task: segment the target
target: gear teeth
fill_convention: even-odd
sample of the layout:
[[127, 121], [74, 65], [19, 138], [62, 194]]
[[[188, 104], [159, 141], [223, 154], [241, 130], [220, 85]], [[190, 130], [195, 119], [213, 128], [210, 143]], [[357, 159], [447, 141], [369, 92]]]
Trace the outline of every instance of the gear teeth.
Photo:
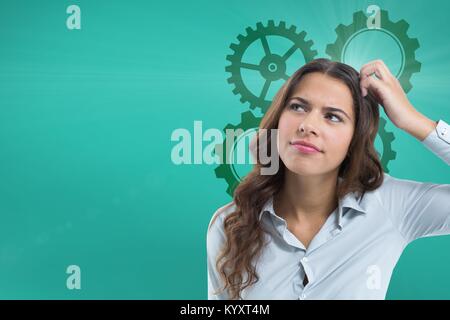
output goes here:
[[253, 33], [253, 29], [250, 27], [248, 27], [246, 28], [247, 36], [249, 36]]
[[415, 50], [419, 48], [420, 46], [419, 42], [417, 38], [414, 38], [410, 40], [408, 47], [411, 50]]
[[262, 30], [264, 27], [262, 23], [260, 22], [259, 21], [256, 25], [257, 29], [256, 27], [257, 30]]
[[387, 122], [383, 117], [380, 117], [378, 134], [380, 137], [383, 143], [383, 151], [381, 161], [383, 167], [385, 172], [389, 173], [388, 165], [389, 161], [395, 160], [396, 156], [396, 152], [392, 150], [392, 143], [395, 139], [395, 135], [391, 132], [387, 132], [386, 130], [386, 126]]
[[238, 41], [240, 42], [244, 41], [245, 37], [241, 34], [240, 33], [237, 37]]
[[338, 55], [336, 51], [336, 46], [332, 44], [328, 44], [325, 51], [331, 58], [331, 60], [336, 61], [336, 56]]
[[239, 94], [239, 92], [238, 88], [234, 88], [232, 91], [235, 95]]
[[222, 178], [226, 177], [224, 175], [224, 170], [223, 168], [225, 167], [220, 167], [220, 166], [216, 168], [215, 169], [216, 177], [218, 178]]
[[231, 124], [227, 124], [224, 129], [224, 131], [231, 129], [235, 129], [236, 127], [235, 126]]
[[244, 122], [248, 122], [252, 120], [250, 119], [254, 117], [253, 116], [252, 112], [248, 111], [247, 111], [241, 114], [241, 121]]
[[233, 43], [228, 46], [235, 52], [238, 50], [239, 46], [237, 44]]
[[296, 26], [293, 25], [289, 28], [289, 32], [295, 33], [296, 31]]
[[231, 55], [227, 55], [226, 57], [226, 61], [227, 60], [231, 62], [235, 61], [234, 60], [234, 57]]
[[345, 32], [346, 26], [343, 24], [339, 24], [336, 28], [335, 30], [337, 34], [341, 34]]
[[403, 19], [399, 21], [395, 24], [395, 26], [396, 28], [403, 33], [407, 33], [407, 29], [408, 30], [410, 25]]
[[268, 23], [268, 28], [274, 28], [275, 26], [274, 20], [269, 20]]
[[412, 86], [412, 85], [409, 79], [405, 80], [404, 79], [402, 86], [403, 87], [405, 91], [407, 91], [411, 90]]
[[234, 82], [232, 77], [231, 77], [227, 79], [227, 81], [229, 84], [233, 84]]
[[246, 101], [246, 99], [245, 98], [241, 96], [240, 101], [241, 103], [245, 103]]
[[286, 24], [285, 21], [280, 21], [279, 26], [277, 26], [281, 29], [285, 29], [286, 28]]
[[421, 63], [417, 61], [413, 62], [409, 64], [409, 69], [413, 72], [420, 72], [421, 68]]
[[358, 11], [353, 14], [353, 19], [354, 21], [358, 21], [362, 19], [363, 20], [367, 20], [367, 16], [365, 15], [363, 11]]

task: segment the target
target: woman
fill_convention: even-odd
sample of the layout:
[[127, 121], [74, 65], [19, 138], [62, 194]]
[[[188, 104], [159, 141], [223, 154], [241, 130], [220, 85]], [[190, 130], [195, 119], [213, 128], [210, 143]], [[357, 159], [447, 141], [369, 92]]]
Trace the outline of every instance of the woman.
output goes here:
[[428, 236], [450, 234], [450, 185], [427, 183], [398, 179], [384, 173], [374, 146], [379, 120], [378, 103], [382, 105], [387, 115], [395, 126], [414, 136], [439, 157], [450, 165], [450, 127], [442, 120], [434, 122], [413, 108], [399, 83], [382, 61], [373, 61], [362, 67], [359, 73], [348, 65], [323, 59], [317, 59], [305, 65], [292, 75], [282, 87], [261, 122], [260, 129], [277, 129], [277, 143], [267, 138], [266, 150], [271, 150], [270, 143], [276, 143], [280, 162], [279, 170], [274, 175], [261, 175], [262, 164], [258, 162], [237, 188], [232, 202], [217, 210], [210, 222], [207, 235], [208, 277], [208, 299], [384, 299], [392, 272], [404, 248], [415, 239]]

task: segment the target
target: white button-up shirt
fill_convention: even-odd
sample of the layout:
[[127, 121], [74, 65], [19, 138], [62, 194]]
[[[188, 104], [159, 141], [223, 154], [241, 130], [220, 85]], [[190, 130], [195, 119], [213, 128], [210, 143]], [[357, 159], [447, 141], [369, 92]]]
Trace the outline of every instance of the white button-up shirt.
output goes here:
[[[360, 202], [352, 192], [339, 200], [337, 208], [333, 211], [312, 240], [307, 248], [288, 230], [286, 221], [275, 213], [272, 198], [268, 199], [259, 216], [260, 222], [268, 232], [265, 236], [268, 242], [256, 264], [256, 270], [259, 276], [258, 282], [242, 292], [242, 299], [385, 299], [393, 269], [406, 246], [416, 238], [450, 234], [450, 184], [434, 184], [394, 178], [384, 172], [384, 182], [378, 189], [366, 193]], [[223, 285], [215, 265], [219, 251], [225, 242], [223, 227], [224, 218], [236, 209], [232, 202], [216, 211], [208, 225], [207, 240], [208, 299], [229, 299], [227, 292], [217, 295], [213, 293]], [[435, 129], [421, 143], [450, 165], [450, 129], [448, 124], [440, 120]], [[302, 285], [306, 276], [308, 280], [306, 286]]]

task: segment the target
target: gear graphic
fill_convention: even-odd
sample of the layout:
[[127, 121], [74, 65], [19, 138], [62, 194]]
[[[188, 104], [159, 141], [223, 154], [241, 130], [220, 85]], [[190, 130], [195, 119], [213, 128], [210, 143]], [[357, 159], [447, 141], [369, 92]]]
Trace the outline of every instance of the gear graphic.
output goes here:
[[410, 91], [412, 87], [410, 80], [413, 73], [419, 72], [421, 68], [421, 63], [415, 59], [415, 52], [420, 46], [417, 38], [409, 38], [407, 34], [409, 24], [403, 19], [396, 22], [390, 21], [386, 10], [381, 10], [381, 28], [371, 29], [367, 28], [367, 17], [363, 11], [358, 11], [353, 14], [353, 22], [346, 26], [341, 24], [335, 29], [337, 36], [336, 42], [332, 44], [327, 44], [326, 53], [330, 56], [331, 60], [344, 62], [345, 53], [348, 45], [356, 36], [364, 32], [374, 31], [385, 32], [395, 40], [402, 52], [402, 65], [397, 77], [403, 88], [406, 93]]
[[[295, 26], [291, 26], [288, 30], [284, 21], [280, 21], [279, 25], [276, 26], [273, 20], [269, 20], [266, 27], [260, 21], [256, 25], [256, 31], [250, 27], [246, 28], [247, 35], [238, 35], [237, 37], [239, 44], [231, 43], [230, 48], [235, 52], [231, 55], [227, 55], [226, 59], [232, 63], [224, 69], [232, 75], [227, 79], [228, 83], [234, 84], [233, 94], [241, 96], [240, 100], [242, 103], [249, 102], [251, 109], [259, 107], [264, 115], [270, 105], [271, 101], [266, 98], [271, 82], [282, 79], [286, 80], [291, 76], [286, 73], [286, 61], [299, 49], [306, 62], [312, 61], [317, 54], [317, 50], [312, 50], [313, 40], [305, 41], [306, 32], [302, 31], [297, 34]], [[243, 68], [258, 71], [265, 80], [264, 84], [260, 92], [256, 93], [251, 92], [243, 81], [241, 71]], [[271, 52], [267, 39], [268, 36], [276, 36], [283, 37], [293, 42], [293, 44], [285, 53], [281, 55]], [[242, 60], [244, 53], [255, 41], [260, 41], [264, 51], [264, 57], [256, 64], [244, 62]]]
[[379, 127], [378, 134], [382, 140], [383, 146], [382, 154], [381, 159], [381, 163], [383, 168], [386, 173], [389, 173], [388, 165], [390, 161], [395, 159], [396, 157], [396, 152], [392, 150], [392, 141], [396, 139], [395, 138], [393, 133], [386, 130], [386, 125], [387, 121], [382, 117], [380, 117], [379, 120]]
[[[216, 155], [218, 148], [222, 152], [226, 152], [224, 159], [227, 159], [229, 161], [223, 161], [215, 170], [216, 177], [225, 179], [228, 185], [226, 192], [233, 197], [234, 190], [241, 181], [243, 177], [240, 176], [235, 169], [233, 163], [231, 163], [230, 158], [232, 159], [232, 153], [235, 147], [235, 144], [231, 150], [226, 150], [226, 138], [222, 144], [216, 145], [215, 151]], [[243, 133], [236, 138], [236, 140], [254, 130], [258, 129], [262, 117], [255, 117], [251, 111], [247, 111], [241, 114], [241, 121], [238, 125], [228, 124], [223, 130], [225, 133], [227, 129], [234, 129], [232, 130], [242, 129]]]

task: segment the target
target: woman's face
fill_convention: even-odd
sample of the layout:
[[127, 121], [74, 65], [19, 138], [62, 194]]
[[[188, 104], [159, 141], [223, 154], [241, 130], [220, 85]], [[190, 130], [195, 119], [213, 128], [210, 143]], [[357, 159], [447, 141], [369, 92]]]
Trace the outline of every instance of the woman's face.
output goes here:
[[[304, 76], [293, 93], [288, 99], [278, 123], [278, 151], [281, 159], [286, 167], [295, 174], [307, 176], [324, 174], [337, 170], [347, 154], [354, 130], [354, 121], [353, 101], [351, 92], [347, 86], [339, 80], [315, 71]], [[294, 143], [301, 140], [310, 143], [318, 147], [321, 152], [307, 153], [300, 151], [301, 147]], [[335, 109], [343, 110], [341, 112]]]

